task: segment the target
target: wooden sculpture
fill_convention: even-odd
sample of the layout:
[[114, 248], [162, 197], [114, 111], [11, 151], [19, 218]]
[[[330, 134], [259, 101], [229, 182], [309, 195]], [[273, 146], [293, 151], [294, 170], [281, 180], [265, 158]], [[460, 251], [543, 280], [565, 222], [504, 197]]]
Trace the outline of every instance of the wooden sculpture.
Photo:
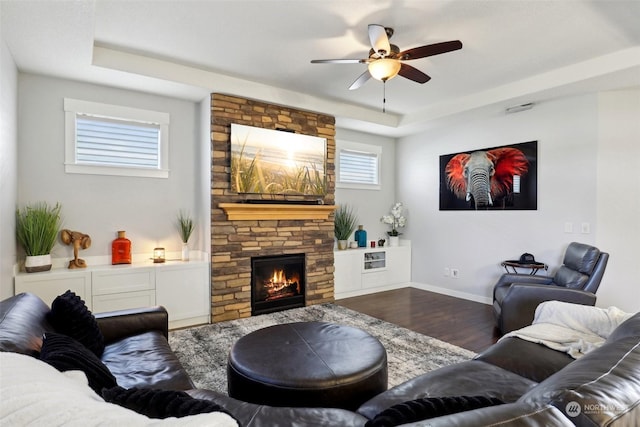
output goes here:
[[61, 239], [66, 245], [73, 244], [74, 252], [74, 259], [69, 262], [68, 268], [71, 269], [82, 268], [86, 268], [86, 264], [85, 260], [78, 258], [79, 249], [88, 249], [91, 245], [91, 239], [89, 235], [76, 231], [72, 231], [64, 228], [61, 232]]

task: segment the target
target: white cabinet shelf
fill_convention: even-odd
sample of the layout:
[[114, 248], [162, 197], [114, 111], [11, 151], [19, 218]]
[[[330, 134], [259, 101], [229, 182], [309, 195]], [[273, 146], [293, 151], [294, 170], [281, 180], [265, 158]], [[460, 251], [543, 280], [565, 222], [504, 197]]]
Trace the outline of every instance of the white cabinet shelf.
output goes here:
[[339, 250], [334, 252], [334, 287], [335, 298], [338, 299], [361, 295], [408, 286], [411, 280], [411, 247], [409, 241], [401, 240], [402, 244], [396, 247], [366, 248]]
[[15, 278], [15, 293], [30, 292], [37, 295], [49, 305], [59, 295], [68, 290], [73, 291], [83, 299], [90, 310], [94, 313], [159, 305], [163, 306], [169, 311], [169, 328], [177, 328], [210, 322], [210, 294], [209, 261], [194, 260], [189, 262], [171, 261], [162, 264], [144, 263], [125, 265], [99, 265], [80, 270], [56, 269], [40, 273], [18, 273]]

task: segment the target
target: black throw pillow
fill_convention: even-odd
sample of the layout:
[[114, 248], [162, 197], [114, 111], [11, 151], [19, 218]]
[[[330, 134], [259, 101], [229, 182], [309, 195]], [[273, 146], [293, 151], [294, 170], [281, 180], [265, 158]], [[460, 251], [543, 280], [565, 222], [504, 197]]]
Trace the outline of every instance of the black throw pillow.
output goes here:
[[112, 388], [102, 390], [102, 397], [108, 402], [119, 405], [144, 415], [150, 418], [155, 418], [162, 419], [170, 417], [183, 417], [197, 414], [215, 412], [222, 412], [231, 415], [217, 404], [207, 400], [194, 398], [182, 391], [165, 390], [138, 388], [125, 389], [121, 387], [117, 386]]
[[74, 339], [66, 335], [54, 332], [47, 332], [44, 336], [40, 356], [40, 360], [44, 361], [62, 372], [73, 370], [80, 370], [84, 372], [88, 379], [89, 385], [99, 396], [103, 388], [109, 388], [117, 386], [116, 380], [109, 370], [90, 350]]
[[51, 306], [51, 310], [48, 315], [48, 319], [55, 331], [69, 336], [77, 340], [93, 352], [97, 357], [101, 357], [105, 349], [104, 338], [98, 326], [96, 319], [88, 309], [84, 301], [72, 291], [68, 290], [63, 294], [55, 298]]
[[505, 403], [498, 399], [484, 396], [453, 396], [451, 397], [435, 397], [423, 398], [405, 402], [391, 406], [380, 413], [366, 423], [364, 427], [391, 427], [437, 417]]

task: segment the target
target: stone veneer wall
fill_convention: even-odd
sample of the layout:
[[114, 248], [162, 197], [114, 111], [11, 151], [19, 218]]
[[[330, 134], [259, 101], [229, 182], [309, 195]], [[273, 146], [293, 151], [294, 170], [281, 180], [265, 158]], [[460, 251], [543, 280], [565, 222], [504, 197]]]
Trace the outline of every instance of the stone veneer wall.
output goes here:
[[[250, 196], [232, 193], [230, 189], [230, 123], [273, 129], [293, 130], [298, 133], [327, 138], [327, 192], [323, 203], [333, 205], [335, 201], [335, 117], [228, 95], [213, 93], [211, 97], [212, 182], [211, 186], [212, 206], [211, 215], [212, 241], [211, 245], [212, 275], [212, 321], [216, 322], [251, 316], [251, 257], [298, 253], [306, 253], [306, 306], [334, 301], [334, 259], [333, 255], [334, 239], [334, 217], [332, 213], [327, 220], [257, 220], [229, 221], [223, 210], [218, 208], [218, 203], [232, 203], [244, 200]], [[269, 199], [282, 200], [284, 196], [269, 196]], [[304, 199], [303, 195], [296, 199]], [[317, 196], [309, 199], [317, 200]]]

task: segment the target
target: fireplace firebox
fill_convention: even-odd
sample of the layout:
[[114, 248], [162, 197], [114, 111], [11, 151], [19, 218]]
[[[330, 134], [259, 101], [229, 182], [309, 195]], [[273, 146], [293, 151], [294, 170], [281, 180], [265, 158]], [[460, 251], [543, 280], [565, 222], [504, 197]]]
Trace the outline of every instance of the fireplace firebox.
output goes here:
[[252, 257], [251, 299], [252, 315], [264, 314], [299, 307], [305, 307], [305, 254], [292, 254], [288, 255]]

